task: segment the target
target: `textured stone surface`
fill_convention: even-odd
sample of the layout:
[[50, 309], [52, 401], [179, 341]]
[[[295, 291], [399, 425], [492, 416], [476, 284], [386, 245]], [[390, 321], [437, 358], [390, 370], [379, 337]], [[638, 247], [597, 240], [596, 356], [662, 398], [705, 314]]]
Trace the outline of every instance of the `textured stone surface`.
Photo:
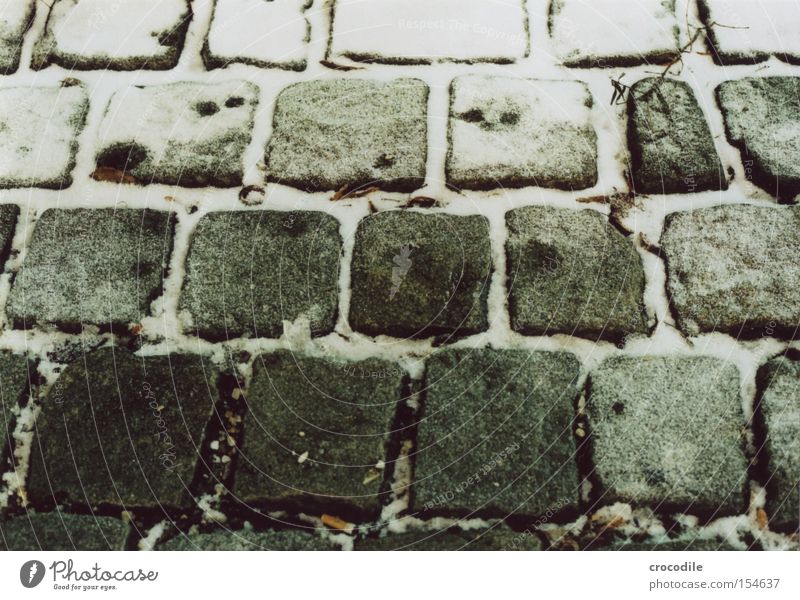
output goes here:
[[278, 337], [283, 333], [283, 321], [293, 322], [300, 317], [309, 318], [312, 334], [321, 335], [332, 332], [336, 320], [338, 300], [338, 275], [341, 243], [338, 221], [329, 215], [317, 212], [248, 211], [244, 212], [216, 212], [204, 217], [195, 230], [187, 259], [187, 272], [179, 308], [191, 314], [192, 329], [204, 337], [222, 340], [239, 336]]
[[209, 84], [182, 82], [151, 86], [136, 86], [122, 90], [112, 97], [100, 127], [95, 178], [142, 184], [158, 183], [191, 187], [215, 186], [220, 187], [238, 186], [242, 183], [243, 154], [249, 143], [259, 91], [253, 83], [234, 80]]
[[423, 414], [419, 425], [413, 488], [415, 512], [502, 516], [570, 512], [577, 504], [579, 479], [572, 426], [579, 364], [574, 356], [564, 353], [463, 349], [441, 351], [428, 360]]
[[305, 82], [286, 87], [278, 96], [273, 119], [273, 133], [267, 149], [268, 180], [311, 191], [338, 190], [344, 186], [353, 189], [363, 186], [376, 186], [386, 190], [411, 191], [421, 186], [425, 176], [427, 148], [426, 124], [428, 88], [422, 81], [415, 79], [399, 79], [386, 83], [367, 80], [336, 79]]
[[161, 294], [163, 276], [172, 247], [173, 217], [171, 213], [129, 209], [47, 209], [37, 221], [21, 271], [17, 275], [8, 300], [7, 313], [17, 327], [51, 323], [70, 331], [79, 330], [86, 324], [123, 328], [149, 314], [149, 303]]
[[553, 0], [550, 4], [549, 31], [556, 54], [567, 67], [613, 67], [639, 65], [645, 63], [658, 64], [668, 62], [678, 56], [678, 28], [675, 13], [675, 0], [638, 0], [621, 5], [619, 0], [593, 0], [589, 3], [584, 0]]
[[716, 539], [705, 539], [693, 538], [682, 540], [669, 539], [665, 538], [661, 539], [656, 538], [652, 540], [637, 541], [622, 539], [616, 541], [608, 546], [591, 547], [592, 550], [621, 551], [657, 551], [661, 552], [672, 551], [676, 552], [695, 551], [733, 551], [741, 549], [724, 540]]
[[36, 4], [35, 0], [9, 0], [0, 5], [0, 75], [11, 74], [17, 70], [24, 36], [34, 17]]
[[195, 476], [206, 428], [218, 400], [216, 369], [198, 356], [174, 354], [143, 359], [121, 349], [106, 348], [96, 351], [69, 365], [48, 392], [36, 422], [27, 488], [28, 498], [37, 507], [54, 504], [113, 505], [129, 509], [137, 507], [171, 508], [192, 506], [189, 489]]
[[537, 535], [526, 533], [519, 533], [497, 526], [487, 530], [477, 530], [463, 531], [456, 528], [440, 531], [423, 531], [400, 534], [390, 534], [384, 537], [364, 539], [356, 542], [354, 549], [358, 551], [502, 551], [536, 551], [544, 549]]
[[647, 333], [643, 299], [645, 280], [641, 259], [631, 242], [615, 229], [602, 214], [592, 210], [576, 210], [542, 207], [527, 207], [510, 211], [506, 217], [509, 234], [506, 247], [511, 325], [514, 330], [529, 335], [569, 334], [594, 339], [604, 338], [619, 340], [632, 333]]
[[181, 534], [157, 546], [157, 550], [172, 551], [266, 551], [270, 550], [281, 551], [317, 551], [334, 550], [331, 544], [312, 532], [303, 532], [296, 530], [278, 530], [257, 532], [244, 530], [220, 530], [207, 533], [197, 533]]
[[31, 513], [17, 516], [6, 521], [0, 520], [0, 550], [17, 551], [32, 551], [36, 550], [49, 551], [104, 551], [124, 549], [129, 530], [128, 525], [120, 519], [93, 515], [75, 515], [62, 512], [44, 513]]
[[447, 159], [447, 181], [455, 188], [477, 189], [532, 186], [578, 189], [594, 186], [597, 180], [597, 137], [591, 122], [592, 96], [584, 84], [572, 81], [550, 81], [501, 77], [468, 75], [456, 78], [452, 84], [449, 128], [450, 148]]
[[800, 527], [800, 426], [800, 362], [780, 357], [770, 361], [760, 370], [758, 378], [760, 390], [759, 402], [761, 425], [758, 444], [766, 449], [767, 499], [767, 510], [772, 528], [796, 530]]
[[29, 391], [28, 376], [30, 367], [25, 356], [13, 354], [7, 351], [0, 351], [0, 460], [6, 455], [6, 451], [10, 446], [13, 420], [12, 411]]
[[34, 48], [32, 66], [38, 70], [54, 63], [68, 69], [102, 69], [125, 70], [152, 69], [162, 70], [176, 67], [192, 15], [188, 0], [115, 0], [110, 6], [108, 0], [54, 0], [43, 35]]
[[718, 87], [716, 93], [724, 119], [728, 138], [741, 152], [747, 178], [780, 200], [791, 201], [800, 191], [800, 77], [767, 77], [763, 78], [748, 78], [725, 82]]
[[635, 190], [640, 193], [657, 194], [690, 193], [727, 188], [727, 181], [717, 154], [708, 124], [690, 86], [686, 82], [654, 77], [641, 80], [633, 85], [628, 96], [629, 124], [628, 133], [633, 165], [633, 179]]
[[59, 188], [71, 185], [77, 147], [77, 135], [83, 129], [88, 103], [86, 92], [82, 85], [71, 85], [66, 87], [20, 87], [0, 89], [0, 188], [27, 187]]
[[233, 492], [234, 498], [249, 505], [263, 505], [268, 509], [284, 508], [313, 514], [332, 513], [344, 518], [374, 518], [378, 515], [385, 474], [393, 469], [387, 454], [389, 437], [393, 427], [396, 409], [404, 390], [404, 374], [398, 365], [374, 359], [360, 362], [341, 363], [279, 351], [257, 357], [252, 381], [247, 396], [248, 413], [244, 426], [244, 443], [239, 457]]
[[667, 268], [667, 289], [680, 328], [688, 334], [695, 335], [701, 332], [717, 331], [744, 338], [765, 336], [794, 337], [800, 322], [800, 289], [797, 284], [800, 277], [800, 266], [795, 259], [800, 238], [800, 207], [775, 208], [739, 205], [728, 205], [668, 215], [661, 241]]
[[20, 211], [17, 205], [8, 204], [0, 205], [0, 259], [5, 261], [13, 239]]
[[351, 269], [351, 286], [352, 292], [349, 320], [354, 330], [370, 335], [392, 335], [398, 337], [426, 337], [441, 334], [465, 335], [484, 330], [488, 327], [487, 300], [491, 276], [491, 251], [488, 222], [483, 216], [462, 217], [442, 214], [425, 214], [417, 212], [391, 211], [376, 214], [366, 218], [360, 223], [357, 231]]
[[743, 451], [744, 445], [743, 432], [745, 424], [739, 394], [739, 372], [732, 364], [709, 357], [617, 357], [606, 360], [589, 375], [587, 410], [593, 454], [594, 474], [601, 486], [597, 493], [604, 505], [619, 501], [648, 506], [659, 512], [685, 511], [690, 514], [704, 513], [716, 516], [744, 513], [747, 463]]

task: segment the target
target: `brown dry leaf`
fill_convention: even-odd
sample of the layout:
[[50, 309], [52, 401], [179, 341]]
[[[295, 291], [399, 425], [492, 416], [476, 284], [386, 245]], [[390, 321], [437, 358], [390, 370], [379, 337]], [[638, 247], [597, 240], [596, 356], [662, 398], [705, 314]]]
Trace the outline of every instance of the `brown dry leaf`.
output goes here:
[[98, 167], [91, 175], [92, 179], [103, 182], [120, 183], [135, 183], [135, 179], [131, 175], [112, 167]]
[[344, 531], [350, 528], [350, 524], [344, 520], [338, 517], [326, 514], [323, 514], [321, 518], [322, 523], [329, 528]]
[[768, 525], [768, 517], [766, 512], [763, 508], [759, 508], [756, 512], [756, 521], [760, 529], [766, 530]]

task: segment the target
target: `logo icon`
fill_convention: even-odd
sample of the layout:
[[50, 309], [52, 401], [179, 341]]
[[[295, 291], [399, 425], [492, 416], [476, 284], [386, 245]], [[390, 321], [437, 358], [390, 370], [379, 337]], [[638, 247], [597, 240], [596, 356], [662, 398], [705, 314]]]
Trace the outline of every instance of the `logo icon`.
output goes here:
[[45, 567], [43, 563], [37, 560], [30, 560], [23, 564], [20, 570], [20, 580], [23, 586], [27, 588], [33, 588], [39, 585], [43, 579], [45, 574]]

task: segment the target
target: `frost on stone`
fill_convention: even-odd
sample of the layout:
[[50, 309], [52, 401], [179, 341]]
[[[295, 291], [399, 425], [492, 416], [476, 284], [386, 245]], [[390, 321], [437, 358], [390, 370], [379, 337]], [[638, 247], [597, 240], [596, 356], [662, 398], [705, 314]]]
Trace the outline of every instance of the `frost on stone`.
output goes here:
[[609, 67], [668, 62], [678, 56], [678, 28], [675, 13], [675, 0], [552, 0], [549, 18], [549, 31], [556, 54], [568, 67]]
[[450, 130], [450, 148], [447, 159], [447, 181], [453, 187], [471, 189], [535, 186], [568, 189], [581, 189], [593, 186], [597, 180], [597, 139], [591, 120], [592, 97], [587, 87], [579, 82], [520, 79], [503, 77], [466, 75], [455, 79], [451, 87]]
[[35, 0], [0, 0], [0, 75], [13, 73], [18, 67], [24, 34], [28, 29], [34, 17], [36, 4]]
[[794, 0], [699, 0], [698, 4], [701, 16], [708, 30], [708, 37], [715, 60], [720, 64], [745, 64], [763, 61], [773, 55], [785, 61], [795, 64], [800, 64], [800, 37], [797, 32], [800, 27], [800, 8]]
[[30, 87], [8, 88], [0, 90], [0, 188], [25, 187], [40, 187], [56, 189], [69, 186], [72, 182], [71, 172], [75, 164], [75, 156], [77, 149], [77, 136], [84, 125], [88, 104], [87, 94], [82, 84], [63, 87]]
[[203, 50], [203, 58], [207, 68], [220, 68], [232, 63], [243, 63], [267, 68], [273, 67], [299, 71], [304, 70], [307, 64], [307, 48], [310, 37], [310, 25], [303, 13], [312, 5], [313, 0], [216, 0], [212, 20]]
[[188, 0], [54, 0], [44, 33], [35, 45], [32, 64], [33, 68], [40, 69], [54, 63], [69, 69], [103, 69], [126, 70], [150, 69], [161, 70], [170, 69], [177, 64], [192, 14]]
[[117, 181], [142, 184], [157, 183], [195, 187], [211, 186], [228, 187], [241, 185], [243, 167], [242, 156], [249, 142], [258, 95], [258, 87], [242, 80], [213, 84], [182, 82], [156, 86], [126, 88], [113, 95], [100, 128], [95, 178], [106, 178], [113, 174]]
[[679, 327], [689, 335], [717, 331], [739, 338], [778, 337], [794, 337], [800, 323], [800, 265], [796, 258], [800, 240], [800, 207], [771, 208], [746, 205], [726, 205], [668, 215], [661, 241], [667, 267], [667, 290]]
[[445, 61], [510, 63], [529, 55], [529, 42], [527, 15], [523, 0], [504, 0], [500, 2], [489, 2], [485, 0], [392, 0], [375, 1], [354, 0], [337, 0], [335, 4], [330, 48], [332, 57], [341, 56], [352, 60], [377, 63], [422, 64]]

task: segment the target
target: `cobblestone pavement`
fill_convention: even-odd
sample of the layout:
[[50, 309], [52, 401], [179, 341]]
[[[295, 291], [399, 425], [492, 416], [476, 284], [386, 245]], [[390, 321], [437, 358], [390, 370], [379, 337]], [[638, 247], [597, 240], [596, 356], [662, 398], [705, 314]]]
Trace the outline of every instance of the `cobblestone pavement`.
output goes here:
[[283, 549], [300, 550], [797, 549], [800, 495], [800, 218], [800, 14], [794, 1], [704, 0], [439, 0], [116, 0], [0, 1], [0, 348], [0, 549]]

